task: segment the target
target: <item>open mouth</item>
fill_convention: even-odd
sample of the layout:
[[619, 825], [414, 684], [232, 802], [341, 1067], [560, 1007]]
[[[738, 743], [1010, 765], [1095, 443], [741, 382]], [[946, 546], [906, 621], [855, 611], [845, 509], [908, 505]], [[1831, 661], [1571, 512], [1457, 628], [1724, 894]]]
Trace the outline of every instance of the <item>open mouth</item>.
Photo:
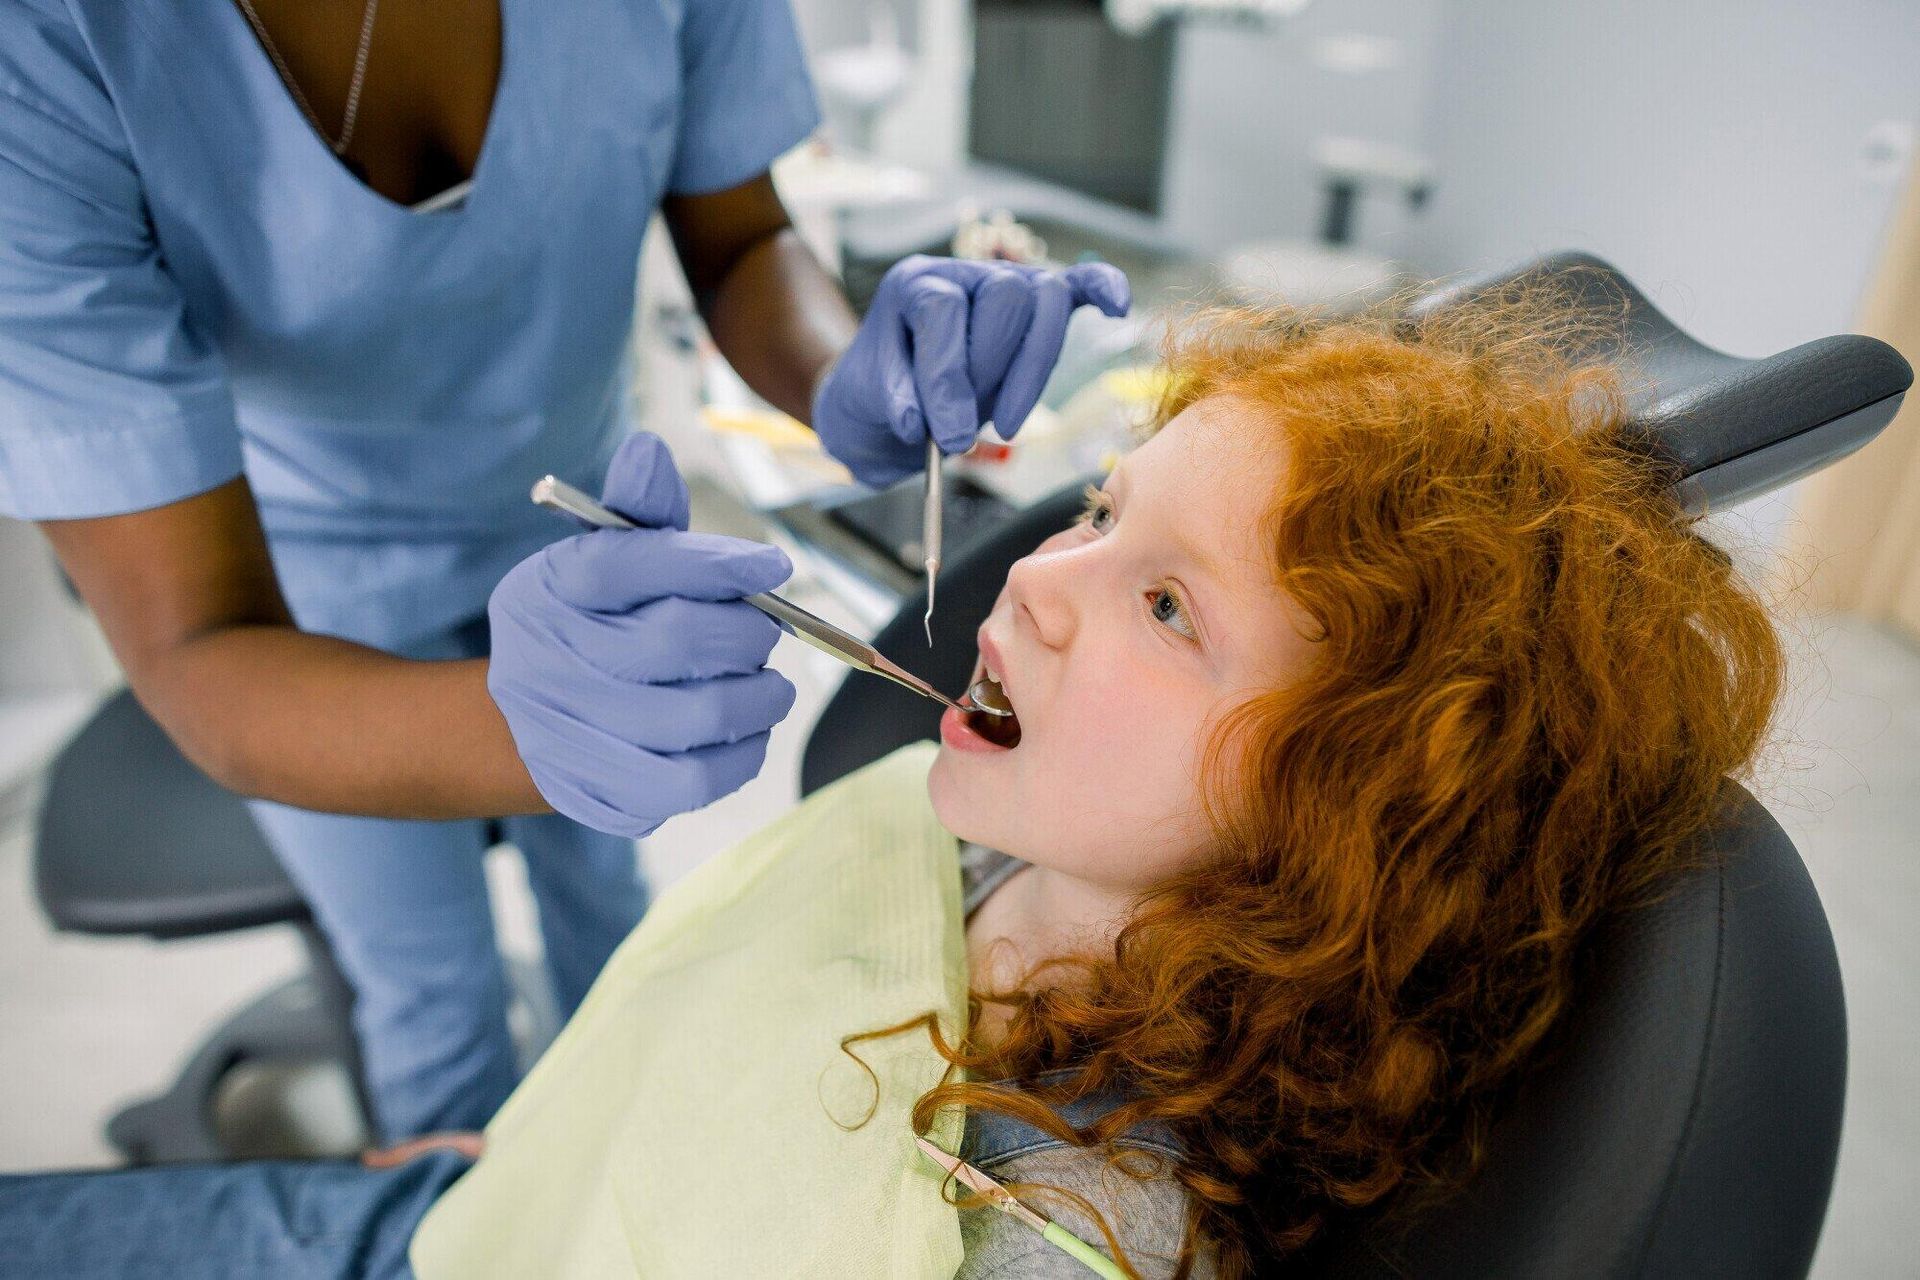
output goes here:
[[967, 729], [984, 740], [997, 746], [1010, 749], [1018, 745], [1021, 738], [1021, 727], [1010, 700], [996, 678], [986, 667], [983, 658], [977, 665], [968, 693], [961, 699], [961, 706], [971, 708], [984, 704], [1003, 710], [1008, 714], [1000, 715], [971, 709], [964, 711], [963, 720]]

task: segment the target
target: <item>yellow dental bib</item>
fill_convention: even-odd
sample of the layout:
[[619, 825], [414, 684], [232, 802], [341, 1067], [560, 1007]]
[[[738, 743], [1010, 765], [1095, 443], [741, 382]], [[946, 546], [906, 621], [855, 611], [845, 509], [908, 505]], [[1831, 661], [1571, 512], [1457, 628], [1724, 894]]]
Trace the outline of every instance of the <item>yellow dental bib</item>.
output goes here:
[[[413, 1237], [410, 1259], [422, 1280], [456, 1277], [950, 1277], [962, 1259], [957, 1213], [940, 1196], [940, 1176], [915, 1153], [908, 1116], [913, 1100], [939, 1080], [946, 1065], [920, 1030], [854, 1046], [879, 1077], [878, 1105], [867, 1124], [848, 1131], [875, 1103], [873, 1083], [839, 1048], [842, 1037], [937, 1011], [950, 1034], [963, 1023], [967, 979], [956, 841], [935, 822], [924, 785], [935, 747], [918, 743], [848, 777], [670, 887], [614, 955], [571, 1022], [490, 1124], [485, 1155], [434, 1207]], [[932, 1137], [956, 1150], [961, 1117], [948, 1114]]]

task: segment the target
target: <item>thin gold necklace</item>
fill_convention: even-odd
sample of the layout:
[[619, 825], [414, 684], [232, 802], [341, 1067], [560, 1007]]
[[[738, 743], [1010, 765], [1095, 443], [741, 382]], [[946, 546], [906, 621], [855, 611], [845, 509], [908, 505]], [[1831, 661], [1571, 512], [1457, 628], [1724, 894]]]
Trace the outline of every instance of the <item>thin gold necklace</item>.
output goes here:
[[366, 0], [357, 50], [339, 137], [336, 141], [330, 137], [306, 98], [250, 0], [238, 0], [239, 5], [296, 102], [315, 130], [337, 156], [344, 154], [352, 138], [368, 59], [378, 0]]

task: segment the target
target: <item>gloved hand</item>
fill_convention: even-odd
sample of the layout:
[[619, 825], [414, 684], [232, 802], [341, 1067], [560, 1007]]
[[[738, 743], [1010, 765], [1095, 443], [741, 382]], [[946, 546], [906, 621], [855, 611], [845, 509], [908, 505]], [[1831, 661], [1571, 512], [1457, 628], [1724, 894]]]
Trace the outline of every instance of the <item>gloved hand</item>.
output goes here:
[[883, 278], [859, 332], [822, 381], [813, 404], [813, 425], [826, 449], [865, 483], [881, 488], [922, 469], [929, 430], [947, 455], [970, 449], [983, 422], [992, 421], [1003, 438], [1012, 438], [1037, 402], [1060, 354], [1070, 313], [1090, 302], [1112, 317], [1125, 315], [1131, 303], [1125, 274], [1107, 263], [1081, 263], [1058, 272], [1004, 262], [984, 262], [915, 255], [895, 264]]
[[755, 776], [763, 764], [771, 728], [790, 712], [796, 692], [786, 677], [764, 667], [780, 629], [740, 596], [774, 589], [791, 575], [791, 563], [776, 546], [688, 531], [688, 493], [662, 441], [645, 433], [624, 441], [611, 466], [601, 501], [646, 528], [588, 532], [556, 542], [513, 568], [494, 590], [488, 607], [493, 641], [487, 683], [539, 792], [560, 813], [600, 831], [635, 837], [646, 835], [672, 815], [699, 808], [733, 791]]

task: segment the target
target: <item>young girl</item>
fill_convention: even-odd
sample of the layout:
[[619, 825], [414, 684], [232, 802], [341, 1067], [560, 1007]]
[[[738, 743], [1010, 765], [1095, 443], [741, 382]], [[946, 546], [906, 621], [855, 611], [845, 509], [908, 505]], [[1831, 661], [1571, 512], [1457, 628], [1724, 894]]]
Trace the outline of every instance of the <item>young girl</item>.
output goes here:
[[[1073, 1145], [1034, 1168], [996, 1171], [1074, 1190], [1098, 1207], [1113, 1139], [1144, 1124], [1173, 1137], [1180, 1155], [1124, 1214], [1105, 1218], [1143, 1273], [1250, 1274], [1397, 1192], [1469, 1171], [1494, 1103], [1576, 998], [1574, 957], [1590, 923], [1660, 893], [1761, 743], [1782, 684], [1782, 653], [1764, 608], [1669, 496], [1673, 475], [1626, 436], [1619, 375], [1578, 359], [1593, 339], [1538, 293], [1409, 322], [1390, 314], [1340, 321], [1285, 313], [1212, 313], [1173, 348], [1159, 431], [1089, 495], [1086, 517], [1016, 565], [980, 634], [982, 659], [1019, 716], [1018, 746], [999, 750], [950, 712], [928, 786], [941, 821], [961, 838], [1023, 860], [966, 926], [978, 1005], [967, 1043], [947, 1055], [977, 1080], [933, 1089], [915, 1112], [923, 1123], [943, 1104], [1012, 1116]], [[1075, 1133], [1057, 1109], [1118, 1090], [1125, 1102]]]
[[[1470, 1173], [1493, 1110], [1578, 996], [1575, 959], [1591, 924], [1660, 894], [1761, 744], [1781, 686], [1782, 654], [1764, 608], [1670, 496], [1674, 474], [1625, 432], [1622, 387], [1551, 300], [1519, 298], [1423, 316], [1209, 312], [1172, 345], [1158, 429], [1088, 496], [1086, 515], [1016, 564], [979, 634], [980, 670], [1015, 712], [1011, 724], [949, 711], [925, 785], [933, 819], [962, 842], [950, 961], [966, 1015], [826, 1027], [857, 1056], [917, 1043], [937, 1070], [869, 1123], [932, 1130], [964, 1108], [967, 1154], [1138, 1276], [1249, 1276], [1297, 1253], [1334, 1227]], [[647, 1074], [657, 1045], [632, 1029], [646, 1003], [621, 966], [684, 978], [696, 961], [793, 969], [795, 994], [888, 980], [855, 941], [872, 922], [835, 917], [831, 888], [782, 897], [776, 926], [715, 958], [647, 947], [648, 932], [674, 928], [676, 886], [615, 960], [579, 1016], [489, 1133], [487, 1154], [449, 1197], [429, 1258], [496, 1223], [507, 1240], [551, 1231], [547, 1273], [589, 1273], [595, 1253], [555, 1219], [604, 1197], [607, 1250], [715, 1208], [695, 1176], [632, 1190], [652, 1155], [635, 1123], [686, 1108], [694, 1135], [727, 1116], [688, 1095], [635, 1097], [615, 1124], [595, 1095]], [[428, 1207], [466, 1168], [442, 1150], [379, 1172], [329, 1165], [323, 1194], [305, 1192], [316, 1166], [264, 1165], [0, 1181], [0, 1245], [55, 1272], [74, 1255], [77, 1222], [109, 1220], [154, 1263], [158, 1234], [129, 1224], [160, 1216], [199, 1275], [266, 1255], [304, 1214], [304, 1241], [352, 1241], [345, 1272], [403, 1271], [399, 1250]], [[1081, 1266], [1010, 1219], [971, 1207], [961, 1214], [962, 1277], [1079, 1276]], [[755, 1169], [742, 1161], [724, 1185], [736, 1213], [757, 1179], [788, 1177], [850, 1241], [873, 1224], [834, 1199], [833, 1169]], [[797, 1064], [727, 1056], [724, 1033], [701, 1041], [702, 1063], [746, 1106], [795, 1074]], [[896, 842], [873, 867], [906, 855], [899, 828], [804, 825], [826, 792], [782, 823], [806, 840]], [[744, 876], [738, 899], [778, 890], [772, 855], [701, 869]], [[544, 1194], [595, 1160], [581, 1195]], [[864, 1274], [814, 1258], [785, 1274]], [[778, 1023], [785, 1005], [771, 997], [751, 1006], [756, 1021]], [[936, 879], [953, 880], [952, 839], [944, 836]], [[920, 806], [917, 772], [896, 785]], [[828, 939], [819, 958], [790, 938]]]

